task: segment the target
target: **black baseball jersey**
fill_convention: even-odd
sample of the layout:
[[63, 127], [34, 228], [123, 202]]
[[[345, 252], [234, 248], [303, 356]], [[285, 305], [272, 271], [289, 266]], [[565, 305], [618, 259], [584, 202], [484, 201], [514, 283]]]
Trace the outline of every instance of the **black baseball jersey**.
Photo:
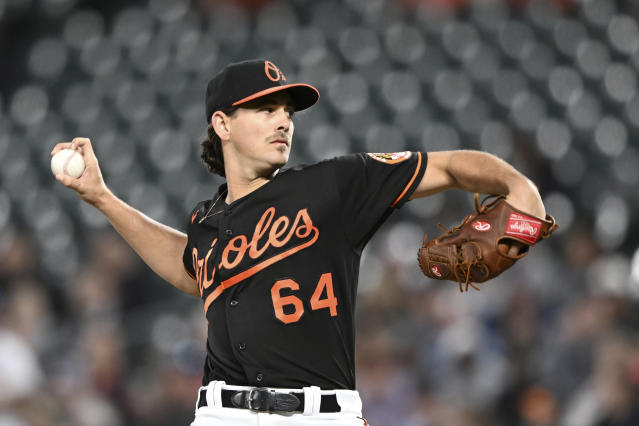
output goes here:
[[191, 215], [187, 231], [188, 240], [183, 259], [186, 270], [195, 278], [199, 287], [208, 324], [207, 357], [205, 363], [203, 384], [213, 380], [224, 380], [227, 384], [291, 388], [314, 385], [326, 389], [355, 389], [354, 356], [354, 315], [360, 259], [364, 246], [393, 210], [408, 200], [425, 173], [427, 155], [418, 151], [384, 154], [353, 154], [279, 172], [271, 181], [229, 205], [225, 203], [226, 184], [222, 185], [214, 199], [198, 203]]

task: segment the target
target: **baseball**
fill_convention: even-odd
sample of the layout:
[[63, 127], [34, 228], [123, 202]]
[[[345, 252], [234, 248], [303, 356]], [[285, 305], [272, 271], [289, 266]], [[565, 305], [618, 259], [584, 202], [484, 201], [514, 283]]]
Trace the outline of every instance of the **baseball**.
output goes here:
[[81, 152], [71, 149], [63, 149], [54, 155], [51, 160], [51, 169], [54, 175], [61, 174], [65, 174], [75, 178], [79, 178], [85, 170], [85, 165]]

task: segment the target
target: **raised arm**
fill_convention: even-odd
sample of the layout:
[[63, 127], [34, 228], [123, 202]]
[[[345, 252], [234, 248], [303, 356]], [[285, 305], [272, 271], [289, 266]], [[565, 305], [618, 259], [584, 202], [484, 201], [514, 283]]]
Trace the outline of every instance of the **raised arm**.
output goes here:
[[458, 189], [487, 194], [501, 194], [506, 195], [506, 200], [514, 207], [537, 217], [544, 218], [546, 214], [541, 197], [535, 184], [509, 164], [496, 156], [484, 152], [468, 150], [429, 152], [427, 168], [422, 180], [410, 199], [428, 196], [449, 189]]
[[199, 291], [195, 281], [186, 272], [182, 263], [182, 255], [188, 239], [185, 234], [152, 219], [127, 204], [115, 196], [108, 188], [103, 180], [97, 159], [93, 151], [90, 140], [86, 138], [76, 138], [70, 143], [60, 143], [55, 146], [51, 155], [65, 148], [79, 149], [82, 154], [86, 165], [86, 169], [80, 178], [76, 179], [66, 175], [57, 175], [56, 179], [66, 186], [75, 190], [84, 201], [92, 205], [102, 212], [116, 230], [138, 254], [152, 270], [162, 278], [177, 288], [191, 295], [199, 296]]

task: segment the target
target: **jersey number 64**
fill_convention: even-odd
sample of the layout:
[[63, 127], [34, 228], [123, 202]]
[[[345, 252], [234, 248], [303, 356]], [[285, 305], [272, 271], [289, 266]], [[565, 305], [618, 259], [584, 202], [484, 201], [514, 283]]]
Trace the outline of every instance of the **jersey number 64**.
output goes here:
[[[279, 320], [286, 324], [297, 322], [304, 313], [304, 308], [302, 300], [294, 295], [282, 296], [281, 290], [287, 288], [293, 290], [299, 290], [300, 287], [298, 283], [291, 279], [283, 279], [275, 282], [271, 289], [271, 293], [275, 315]], [[338, 303], [337, 299], [334, 295], [332, 273], [326, 273], [321, 276], [313, 294], [310, 300], [311, 309], [316, 310], [328, 308], [331, 316], [337, 316], [337, 307]], [[284, 312], [284, 306], [292, 306], [294, 310], [288, 309], [289, 313]], [[326, 298], [321, 298], [325, 290]]]

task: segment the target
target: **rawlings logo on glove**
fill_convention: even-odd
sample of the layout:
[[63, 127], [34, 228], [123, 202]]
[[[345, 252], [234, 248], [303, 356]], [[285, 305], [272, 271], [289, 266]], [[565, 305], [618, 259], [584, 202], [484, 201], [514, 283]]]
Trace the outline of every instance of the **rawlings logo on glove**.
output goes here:
[[[460, 225], [449, 230], [441, 227], [446, 233], [428, 241], [425, 234], [423, 246], [418, 252], [418, 261], [423, 273], [427, 276], [436, 279], [457, 281], [461, 291], [467, 291], [469, 286], [479, 290], [473, 283], [480, 283], [493, 278], [509, 268], [518, 260], [526, 255], [530, 247], [542, 239], [548, 238], [558, 227], [553, 217], [549, 215], [542, 219], [527, 214], [516, 209], [506, 202], [504, 196], [491, 196], [484, 199], [480, 206], [478, 202], [478, 194], [475, 194], [475, 204], [476, 212], [465, 217]], [[516, 244], [516, 250], [511, 248]], [[490, 198], [494, 199], [487, 203]]]

